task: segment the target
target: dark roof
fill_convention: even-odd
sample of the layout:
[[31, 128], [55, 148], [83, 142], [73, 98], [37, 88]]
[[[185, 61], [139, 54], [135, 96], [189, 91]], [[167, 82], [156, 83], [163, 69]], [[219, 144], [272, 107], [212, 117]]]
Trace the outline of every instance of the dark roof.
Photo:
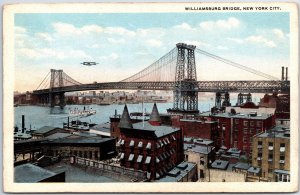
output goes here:
[[56, 173], [50, 171], [34, 165], [29, 163], [18, 166], [17, 165], [14, 169], [14, 181], [20, 183], [35, 183], [56, 175]]
[[222, 170], [226, 169], [229, 163], [228, 161], [220, 160], [215, 160], [211, 165], [212, 168], [220, 169], [224, 169]]
[[250, 167], [251, 166], [247, 163], [242, 163], [241, 162], [237, 163], [234, 167], [234, 168], [239, 169], [248, 170]]
[[75, 144], [98, 144], [106, 142], [111, 140], [115, 138], [103, 138], [99, 136], [87, 137], [77, 136], [79, 137], [71, 137], [63, 138], [52, 140], [46, 141], [46, 143], [58, 143]]
[[134, 130], [135, 129], [136, 129], [144, 131], [153, 131], [157, 138], [158, 137], [162, 137], [169, 134], [173, 133], [180, 130], [180, 128], [176, 128], [176, 127], [162, 125], [158, 126], [154, 126], [152, 125], [148, 122], [138, 122], [140, 123], [136, 123], [132, 124]]
[[127, 105], [125, 104], [121, 119], [119, 125], [120, 128], [132, 128], [132, 125], [130, 117], [128, 110]]
[[155, 102], [150, 116], [149, 122], [150, 121], [162, 122], [161, 121], [160, 117], [157, 107]]
[[49, 132], [55, 129], [59, 129], [56, 127], [48, 126], [44, 126], [39, 129], [33, 132], [35, 133], [32, 134], [44, 134]]
[[90, 127], [90, 130], [95, 130], [99, 131], [106, 132], [110, 133], [110, 123], [104, 123], [102, 124], [96, 125], [92, 127]]
[[71, 136], [73, 134], [67, 133], [55, 133], [46, 137], [47, 138], [50, 140], [61, 138], [63, 138]]

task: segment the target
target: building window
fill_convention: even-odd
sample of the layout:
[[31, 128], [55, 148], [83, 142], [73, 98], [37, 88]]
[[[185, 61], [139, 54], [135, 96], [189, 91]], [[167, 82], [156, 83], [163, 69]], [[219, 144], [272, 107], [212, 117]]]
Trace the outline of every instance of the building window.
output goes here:
[[186, 153], [185, 158], [186, 162], [188, 159], [188, 155]]
[[204, 172], [201, 168], [200, 173], [200, 178], [204, 178]]
[[254, 125], [254, 121], [250, 121], [250, 126], [253, 127]]
[[246, 142], [248, 142], [248, 137], [247, 136], [243, 136], [243, 140], [244, 144]]
[[272, 162], [273, 160], [273, 154], [271, 152], [268, 156], [268, 162]]
[[89, 158], [92, 159], [92, 151], [90, 151], [89, 154]]
[[285, 143], [280, 143], [280, 152], [285, 152]]
[[273, 142], [269, 142], [268, 147], [269, 150], [273, 150]]
[[254, 132], [254, 128], [250, 128], [250, 134], [252, 135]]
[[84, 151], [84, 158], [87, 158], [87, 151]]
[[235, 124], [239, 124], [239, 119], [235, 119]]
[[98, 151], [95, 151], [94, 154], [96, 160], [98, 160]]
[[204, 160], [200, 160], [200, 165], [204, 165], [205, 164]]
[[262, 122], [261, 121], [257, 121], [257, 127], [261, 127], [262, 126]]
[[246, 134], [248, 133], [248, 128], [243, 128], [243, 133]]
[[74, 155], [77, 156], [77, 151], [74, 151]]
[[245, 121], [243, 122], [244, 126], [248, 126], [248, 121]]
[[271, 169], [270, 167], [268, 170], [268, 173], [272, 173], [273, 171], [272, 167]]
[[79, 157], [82, 157], [82, 151], [79, 151]]

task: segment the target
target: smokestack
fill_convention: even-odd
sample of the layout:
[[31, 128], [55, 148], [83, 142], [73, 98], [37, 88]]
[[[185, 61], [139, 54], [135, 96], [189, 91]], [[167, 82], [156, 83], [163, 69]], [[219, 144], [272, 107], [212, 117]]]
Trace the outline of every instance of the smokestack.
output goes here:
[[22, 133], [24, 133], [25, 129], [25, 115], [22, 115]]
[[288, 80], [288, 67], [286, 67], [286, 80]]
[[67, 122], [68, 125], [67, 126], [69, 130], [69, 116]]
[[117, 116], [117, 109], [115, 109], [115, 119]]
[[280, 80], [284, 80], [284, 67], [282, 65], [282, 79]]

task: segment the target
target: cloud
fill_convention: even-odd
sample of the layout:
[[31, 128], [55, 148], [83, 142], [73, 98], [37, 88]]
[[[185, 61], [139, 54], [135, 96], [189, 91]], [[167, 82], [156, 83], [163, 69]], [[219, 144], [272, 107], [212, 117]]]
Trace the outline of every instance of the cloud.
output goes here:
[[226, 20], [208, 21], [201, 22], [199, 25], [203, 30], [209, 30], [207, 31], [216, 30], [229, 30], [234, 29], [239, 27], [241, 23], [237, 18], [231, 17]]
[[152, 47], [161, 47], [163, 45], [162, 41], [155, 39], [150, 39], [146, 41], [147, 44]]
[[36, 33], [36, 35], [35, 33], [36, 37], [40, 39], [45, 41], [50, 42], [54, 41], [54, 40], [50, 34], [46, 33]]
[[218, 48], [216, 49], [223, 50], [228, 50], [228, 47], [220, 45], [216, 47]]
[[240, 38], [227, 38], [227, 39], [236, 43], [240, 44], [244, 43], [244, 40]]
[[281, 39], [284, 38], [284, 34], [282, 30], [280, 29], [275, 28], [277, 29], [272, 29], [272, 31], [276, 36], [277, 37]]
[[108, 27], [104, 29], [104, 33], [111, 34], [123, 35], [131, 37], [135, 36], [137, 34], [133, 31], [127, 30], [126, 28], [120, 27]]
[[59, 22], [57, 23], [53, 23], [52, 25], [55, 31], [60, 35], [64, 36], [77, 35], [81, 35], [82, 33], [82, 31], [74, 26], [75, 25]]
[[245, 37], [245, 41], [249, 42], [250, 43], [256, 43], [263, 44], [265, 46], [273, 48], [278, 46], [273, 42], [274, 41], [269, 40], [266, 38], [260, 35], [255, 35], [257, 36], [253, 35], [255, 36], [250, 36], [246, 38]]
[[186, 30], [195, 30], [187, 23], [183, 23], [179, 25], [175, 25], [174, 28], [176, 28]]
[[16, 34], [25, 34], [27, 32], [26, 28], [18, 26], [17, 27], [16, 25], [14, 30]]
[[119, 39], [111, 38], [106, 39], [108, 40], [108, 42], [116, 44], [122, 44], [126, 42], [125, 39], [121, 38]]
[[111, 53], [110, 55], [106, 56], [101, 56], [97, 58], [101, 61], [110, 60], [115, 60], [119, 58], [119, 55], [115, 53]]
[[17, 50], [17, 54], [18, 54], [29, 59], [37, 59], [52, 58], [61, 59], [61, 60], [69, 58], [91, 58], [91, 57], [81, 50], [72, 50], [64, 51], [56, 50], [49, 48], [40, 48], [34, 49], [26, 48], [22, 48]]
[[185, 40], [187, 41], [182, 41], [185, 43], [197, 46], [199, 47], [200, 46], [210, 47], [211, 45], [207, 43], [205, 43], [201, 41], [189, 40]]

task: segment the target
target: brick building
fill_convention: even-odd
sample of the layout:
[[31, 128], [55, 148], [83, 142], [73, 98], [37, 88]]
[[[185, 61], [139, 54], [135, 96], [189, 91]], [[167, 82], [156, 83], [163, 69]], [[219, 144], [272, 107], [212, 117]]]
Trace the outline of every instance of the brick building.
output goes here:
[[259, 105], [259, 106], [264, 107], [273, 108], [277, 109], [275, 111], [276, 118], [285, 119], [289, 119], [290, 117], [290, 96], [288, 95], [281, 95], [273, 94], [271, 95], [265, 94], [263, 98], [260, 100]]
[[162, 124], [156, 105], [155, 103], [149, 120], [144, 122], [132, 123], [126, 104], [119, 124], [121, 138], [119, 141], [120, 149], [120, 154], [119, 154], [121, 166], [138, 170], [147, 171], [147, 177], [152, 180], [161, 178], [169, 171], [178, 164], [183, 161], [183, 141], [181, 129], [168, 126]]
[[248, 103], [241, 107], [226, 107], [226, 110], [224, 112], [214, 113], [209, 112], [203, 113], [199, 115], [202, 120], [214, 121], [218, 122], [217, 132], [213, 140], [216, 147], [223, 146], [227, 148], [237, 148], [241, 150], [243, 154], [246, 154], [247, 156], [251, 156], [251, 149], [252, 137], [257, 134], [271, 128], [275, 125], [275, 108], [269, 108], [255, 107], [253, 103]]
[[275, 181], [286, 182], [290, 181], [290, 173], [289, 175], [290, 167], [290, 130], [284, 127], [276, 126], [276, 127], [267, 132], [264, 132], [253, 137], [252, 156], [252, 166], [259, 170], [260, 170], [260, 176], [263, 180], [270, 181]]
[[209, 139], [213, 140], [217, 139], [218, 134], [217, 127], [218, 126], [216, 121], [208, 121], [193, 119], [180, 119], [180, 126], [178, 126], [182, 129], [184, 137], [192, 137], [205, 139]]

